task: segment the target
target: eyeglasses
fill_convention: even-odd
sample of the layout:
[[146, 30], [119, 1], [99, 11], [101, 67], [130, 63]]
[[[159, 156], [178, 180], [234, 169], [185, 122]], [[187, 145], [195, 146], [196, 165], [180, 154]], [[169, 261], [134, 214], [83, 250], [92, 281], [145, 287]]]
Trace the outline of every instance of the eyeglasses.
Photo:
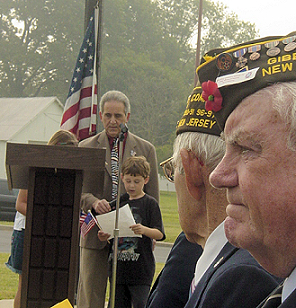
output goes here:
[[173, 160], [173, 157], [172, 157], [160, 163], [160, 165], [162, 168], [165, 176], [168, 180], [169, 181], [173, 183], [174, 181], [174, 171], [175, 171], [172, 160]]
[[[164, 174], [168, 181], [174, 183], [174, 180], [175, 168], [173, 164], [173, 157], [171, 157], [166, 160], [160, 163], [161, 168], [162, 167]], [[204, 166], [204, 163], [195, 155], [198, 161], [201, 166]], [[187, 150], [190, 151], [192, 150]]]

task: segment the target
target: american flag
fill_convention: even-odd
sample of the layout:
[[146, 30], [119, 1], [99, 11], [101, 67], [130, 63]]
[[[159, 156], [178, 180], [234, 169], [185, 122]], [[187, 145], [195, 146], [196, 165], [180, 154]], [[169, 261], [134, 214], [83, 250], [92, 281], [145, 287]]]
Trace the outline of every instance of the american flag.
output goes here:
[[72, 79], [67, 99], [65, 104], [64, 111], [61, 123], [61, 128], [73, 132], [79, 140], [85, 139], [96, 132], [97, 97], [96, 62], [96, 56], [98, 21], [98, 8], [95, 8], [87, 28], [86, 33], [77, 60]]
[[87, 218], [87, 213], [86, 215], [81, 209], [80, 214], [79, 224], [81, 229], [82, 224], [84, 223], [86, 216]]
[[86, 215], [84, 220], [82, 224], [81, 225], [81, 234], [83, 237], [84, 238], [87, 233], [96, 225], [95, 218], [90, 214], [92, 213], [87, 213], [89, 214], [83, 214]]

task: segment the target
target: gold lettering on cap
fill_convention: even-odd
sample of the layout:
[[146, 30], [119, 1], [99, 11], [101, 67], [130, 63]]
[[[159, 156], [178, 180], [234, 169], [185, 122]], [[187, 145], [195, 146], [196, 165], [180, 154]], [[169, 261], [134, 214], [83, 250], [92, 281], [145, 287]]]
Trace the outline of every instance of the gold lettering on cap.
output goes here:
[[194, 114], [195, 109], [193, 108], [189, 109], [186, 109], [184, 112], [183, 116], [191, 115], [195, 115]]
[[206, 119], [205, 121], [204, 119], [204, 127], [207, 127], [208, 129], [210, 121], [211, 120]]
[[[215, 120], [205, 119], [194, 118], [190, 118], [188, 122], [187, 124], [186, 122], [186, 126], [197, 127], [197, 126], [200, 127], [210, 129], [212, 129], [216, 122]], [[178, 126], [183, 126], [183, 125], [185, 121], [184, 122], [183, 120], [181, 125], [181, 120]]]
[[293, 67], [293, 63], [284, 63], [286, 64], [282, 64], [282, 68], [283, 72], [286, 72], [287, 70], [292, 71]]
[[286, 72], [287, 70], [292, 71], [293, 69], [293, 63], [286, 63], [282, 64], [278, 64], [273, 66], [268, 67], [268, 69], [262, 68], [262, 76], [265, 77], [267, 75], [272, 75], [277, 73]]
[[274, 57], [269, 59], [268, 58], [267, 64], [270, 65], [277, 63], [277, 59]]
[[[267, 61], [267, 64], [270, 65], [277, 63], [283, 62], [287, 62], [292, 60], [296, 60], [296, 56], [295, 58], [296, 53], [291, 54], [293, 55], [290, 54], [286, 54], [282, 56], [269, 58]], [[293, 59], [292, 57], [293, 56]]]
[[210, 126], [209, 128], [212, 129], [212, 128], [216, 123], [216, 121], [211, 121]]
[[197, 115], [204, 116], [205, 112], [205, 110], [203, 109], [197, 109], [196, 114]]
[[197, 109], [196, 111], [196, 115], [199, 116], [203, 116], [201, 117], [206, 116], [209, 118], [211, 117], [214, 118], [214, 115], [212, 111], [207, 111], [204, 109]]
[[281, 71], [280, 65], [276, 65], [271, 67], [272, 69], [272, 74], [278, 73], [282, 72]]
[[204, 119], [200, 119], [198, 126], [200, 127], [204, 127]]
[[195, 101], [199, 101], [204, 102], [204, 98], [203, 100], [202, 95], [201, 93], [194, 93], [196, 94], [192, 94], [191, 98], [191, 102]]
[[282, 58], [282, 62], [286, 62], [291, 60], [291, 55], [289, 54], [285, 55], [283, 55]]
[[178, 124], [178, 127], [185, 125], [185, 119], [181, 119]]

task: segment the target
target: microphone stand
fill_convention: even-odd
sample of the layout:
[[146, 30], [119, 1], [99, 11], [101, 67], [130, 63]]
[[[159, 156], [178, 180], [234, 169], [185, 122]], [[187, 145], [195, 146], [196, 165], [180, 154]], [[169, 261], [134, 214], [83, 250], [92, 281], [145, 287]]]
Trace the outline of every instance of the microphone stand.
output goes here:
[[123, 144], [125, 133], [127, 133], [128, 129], [127, 125], [125, 124], [120, 124], [121, 131], [119, 135], [119, 150], [120, 148], [119, 154], [118, 175], [117, 197], [116, 204], [115, 225], [114, 231], [113, 252], [112, 274], [111, 286], [110, 291], [111, 295], [110, 300], [110, 308], [114, 308], [115, 304], [115, 297], [116, 283], [117, 261], [118, 246], [119, 228], [118, 229], [119, 221], [119, 214], [120, 196], [121, 192], [120, 185], [120, 170], [122, 162], [123, 152]]

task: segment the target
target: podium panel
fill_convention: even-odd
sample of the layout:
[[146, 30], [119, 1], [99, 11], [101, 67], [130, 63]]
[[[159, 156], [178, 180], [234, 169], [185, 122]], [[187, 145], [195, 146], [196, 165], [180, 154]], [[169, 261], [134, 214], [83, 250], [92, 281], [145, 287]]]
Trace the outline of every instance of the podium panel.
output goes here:
[[[82, 192], [88, 192], [97, 191], [98, 187], [93, 187], [99, 183], [103, 183], [104, 179], [105, 157], [105, 149], [101, 149], [80, 147], [69, 147], [53, 145], [39, 145], [29, 144], [7, 143], [6, 156], [6, 167], [8, 184], [9, 188], [28, 189], [29, 171], [29, 167], [39, 167], [54, 168], [74, 170], [83, 170], [84, 176]], [[100, 185], [98, 189], [101, 189], [100, 193], [102, 193], [103, 185]]]
[[[21, 308], [48, 308], [68, 298], [73, 307], [75, 295], [78, 267], [80, 201], [82, 192], [90, 192], [95, 182], [103, 190], [103, 185], [105, 161], [105, 149], [83, 148], [59, 146], [52, 146], [19, 144], [7, 143], [6, 164], [9, 187], [13, 188], [28, 189], [26, 222], [23, 257], [21, 303]], [[88, 182], [83, 180], [84, 174], [89, 178]]]
[[67, 298], [74, 306], [74, 299], [76, 283], [78, 247], [78, 240], [79, 210], [82, 179], [82, 172], [73, 170], [62, 169], [32, 168], [29, 173], [30, 183], [35, 183], [29, 188], [28, 195], [28, 206], [26, 219], [25, 244], [23, 258], [22, 307], [32, 308], [41, 307], [47, 308]]

